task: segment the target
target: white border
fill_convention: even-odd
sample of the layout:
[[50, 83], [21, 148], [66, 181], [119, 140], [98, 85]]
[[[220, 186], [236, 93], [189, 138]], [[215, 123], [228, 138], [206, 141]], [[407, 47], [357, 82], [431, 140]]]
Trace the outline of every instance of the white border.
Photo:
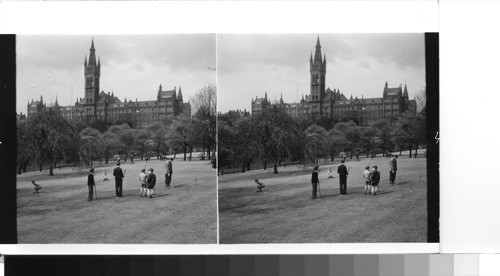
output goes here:
[[[433, 1], [340, 1], [332, 2], [322, 1], [304, 2], [300, 1], [260, 2], [131, 2], [0, 2], [0, 33], [31, 34], [151, 34], [174, 33], [371, 33], [418, 33], [439, 31], [439, 4]], [[354, 253], [365, 254], [388, 253], [439, 253], [439, 244], [414, 243], [370, 244], [272, 244], [250, 245], [78, 245], [0, 245], [1, 254], [142, 254], [146, 255], [177, 254], [329, 254], [338, 253], [349, 254]]]

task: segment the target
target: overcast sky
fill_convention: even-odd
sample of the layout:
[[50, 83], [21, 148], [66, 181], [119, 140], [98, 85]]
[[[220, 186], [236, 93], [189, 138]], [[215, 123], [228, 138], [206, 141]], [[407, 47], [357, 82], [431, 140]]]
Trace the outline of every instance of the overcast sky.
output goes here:
[[[240, 35], [220, 34], [217, 38], [217, 59], [218, 109], [222, 112], [237, 109], [251, 110], [251, 98], [262, 97], [266, 91], [270, 100], [279, 100], [281, 91], [285, 102], [295, 102], [304, 95], [309, 94], [309, 59], [312, 51], [313, 57], [318, 34], [244, 34]], [[425, 48], [424, 34], [319, 34], [322, 54], [326, 54], [327, 63], [326, 76], [326, 87], [337, 88], [347, 97], [382, 97], [385, 81], [391, 87], [407, 84], [410, 100], [421, 89], [425, 88]]]
[[63, 35], [21, 35], [17, 37], [17, 112], [27, 113], [27, 102], [33, 99], [38, 100], [41, 94], [47, 103], [55, 102], [56, 94], [60, 105], [73, 105], [78, 98], [84, 98], [84, 63], [85, 55], [89, 56], [92, 37], [96, 51], [96, 57], [100, 57], [101, 65], [100, 90], [113, 92], [123, 101], [125, 97], [134, 100], [156, 100], [159, 85], [162, 84], [164, 91], [181, 86], [184, 101], [189, 100], [191, 96], [204, 86], [211, 83], [216, 83], [216, 72], [207, 68], [216, 66], [215, 34], [191, 34], [189, 35], [123, 35], [119, 36]]

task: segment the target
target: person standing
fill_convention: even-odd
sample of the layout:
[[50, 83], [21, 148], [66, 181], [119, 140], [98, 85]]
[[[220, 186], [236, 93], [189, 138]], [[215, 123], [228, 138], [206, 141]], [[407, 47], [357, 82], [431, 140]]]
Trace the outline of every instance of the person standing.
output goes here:
[[371, 178], [372, 172], [371, 174], [370, 167], [366, 165], [365, 170], [363, 173], [363, 176], [365, 180], [365, 188], [364, 193], [365, 195], [370, 193], [372, 192], [371, 185]]
[[117, 167], [114, 169], [113, 176], [115, 176], [115, 188], [116, 198], [121, 197], [122, 197], [122, 187], [124, 175], [123, 171], [120, 167], [120, 162], [117, 162]]
[[148, 176], [147, 177], [148, 186], [147, 184], [148, 192], [148, 193], [147, 197], [152, 198], [152, 197], [154, 193], [154, 187], [156, 183], [156, 176], [154, 173], [154, 169], [152, 168], [150, 168], [150, 172]]
[[397, 160], [398, 155], [394, 154], [393, 155], [389, 162], [390, 170], [390, 185], [392, 186], [396, 185], [397, 187], [397, 183], [395, 182], [397, 167]]
[[172, 166], [172, 162], [173, 158], [169, 159], [167, 159], [167, 161], [164, 166], [165, 168], [166, 173], [165, 174], [165, 187], [169, 189], [173, 188], [170, 186], [173, 170]]
[[319, 181], [318, 176], [319, 170], [318, 172], [319, 166], [315, 166], [313, 171], [312, 174], [312, 180], [311, 178], [312, 186], [312, 200], [317, 199], [317, 189]]
[[91, 168], [88, 177], [88, 201], [92, 201], [93, 199], [93, 192], [95, 183], [94, 178], [94, 168]]
[[341, 165], [338, 166], [338, 171], [340, 182], [340, 196], [345, 195], [347, 194], [346, 189], [347, 179], [348, 171], [344, 163], [346, 162], [343, 159], [341, 162]]
[[141, 187], [140, 194], [141, 197], [146, 196], [147, 188], [146, 189], [146, 184], [147, 176], [145, 172], [145, 169], [141, 169], [141, 173], [139, 175], [139, 179]]
[[371, 177], [371, 191], [372, 195], [376, 195], [378, 192], [378, 184], [380, 180], [380, 172], [376, 169], [378, 169], [378, 166], [376, 165], [374, 165]]

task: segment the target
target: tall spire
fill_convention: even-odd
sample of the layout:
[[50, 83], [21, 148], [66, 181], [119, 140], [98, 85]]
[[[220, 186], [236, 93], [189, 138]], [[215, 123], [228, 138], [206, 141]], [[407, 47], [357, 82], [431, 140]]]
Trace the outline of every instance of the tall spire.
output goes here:
[[408, 92], [406, 82], [405, 83], [403, 95], [406, 97], [408, 96]]
[[313, 61], [313, 56], [311, 51], [310, 59], [310, 63], [314, 62]]
[[98, 59], [98, 66], [100, 67], [101, 64], [100, 60], [100, 56]]
[[85, 58], [84, 65], [87, 66], [87, 57], [85, 53]]
[[317, 43], [315, 53], [314, 62], [322, 62], [321, 59], [321, 47], [319, 39], [319, 34], [318, 36]]
[[90, 51], [89, 62], [89, 66], [92, 65], [96, 66], [97, 65], [96, 62], [95, 51], [93, 37], [92, 40]]
[[179, 86], [179, 88], [178, 99], [182, 99], [182, 95], [181, 86]]
[[326, 64], [326, 54], [324, 54], [323, 63]]

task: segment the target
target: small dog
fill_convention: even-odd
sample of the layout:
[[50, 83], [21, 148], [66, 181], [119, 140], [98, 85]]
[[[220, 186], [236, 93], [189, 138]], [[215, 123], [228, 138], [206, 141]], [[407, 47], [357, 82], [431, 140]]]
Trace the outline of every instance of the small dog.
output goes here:
[[104, 172], [102, 174], [103, 180], [101, 181], [108, 181], [107, 174], [108, 173]]
[[262, 182], [259, 181], [259, 179], [255, 179], [255, 181], [258, 185], [258, 191], [255, 192], [262, 192], [262, 188], [266, 187], [265, 186]]
[[34, 181], [31, 181], [34, 186], [34, 191], [33, 193], [35, 193], [35, 192], [38, 193], [38, 190], [42, 189], [42, 186], [38, 184]]

